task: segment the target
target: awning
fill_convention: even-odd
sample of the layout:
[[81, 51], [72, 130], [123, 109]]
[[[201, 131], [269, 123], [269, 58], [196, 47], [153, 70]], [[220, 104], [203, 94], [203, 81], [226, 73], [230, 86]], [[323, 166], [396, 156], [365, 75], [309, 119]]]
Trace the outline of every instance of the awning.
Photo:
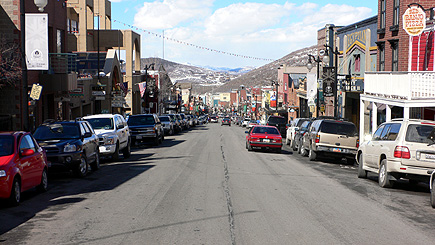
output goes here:
[[[377, 108], [378, 111], [382, 111], [385, 110], [386, 106], [386, 104], [377, 104], [378, 107]], [[370, 103], [367, 107], [368, 110], [372, 110], [372, 106], [373, 108], [372, 104], [374, 103]]]

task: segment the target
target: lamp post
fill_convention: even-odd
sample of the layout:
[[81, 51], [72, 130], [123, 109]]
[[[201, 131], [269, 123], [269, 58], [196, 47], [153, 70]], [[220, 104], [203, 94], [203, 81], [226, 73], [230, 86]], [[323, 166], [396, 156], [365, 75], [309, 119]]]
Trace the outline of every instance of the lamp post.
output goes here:
[[279, 98], [278, 94], [278, 90], [279, 82], [275, 81], [272, 80], [271, 83], [272, 81], [272, 86], [275, 86], [276, 88], [276, 97], [275, 95], [276, 99], [276, 112], [278, 115], [278, 96]]
[[322, 61], [319, 56], [316, 57], [310, 54], [308, 54], [309, 59], [307, 64], [307, 68], [310, 72], [313, 67], [312, 60], [317, 63], [317, 78], [316, 85], [317, 83], [316, 98], [316, 117], [319, 117], [320, 115], [319, 111], [320, 107], [320, 93], [319, 91], [320, 87], [319, 80], [320, 64]]
[[[338, 81], [337, 76], [338, 78], [338, 58], [339, 52], [337, 47], [335, 47], [335, 50], [332, 50], [332, 47], [327, 44], [325, 44], [326, 50], [326, 54], [324, 58], [324, 61], [326, 64], [329, 59], [328, 52], [330, 52], [332, 56], [333, 54], [334, 56], [334, 64], [330, 64], [332, 63], [330, 62], [329, 66], [335, 68], [334, 79], [333, 93], [334, 101], [334, 117], [338, 117], [338, 93], [337, 89], [338, 87], [337, 85]], [[328, 59], [325, 60], [325, 57], [326, 58]]]
[[255, 96], [255, 118], [257, 121], [258, 109], [257, 95], [257, 93]]
[[[22, 122], [21, 127], [26, 131], [30, 130], [29, 119], [28, 95], [28, 79], [26, 58], [25, 35], [25, 0], [20, 0], [20, 21], [21, 25], [20, 27], [21, 33], [20, 31], [21, 39], [21, 47], [22, 63], [21, 61], [22, 69], [22, 94], [21, 92], [22, 98], [22, 105], [21, 118]], [[34, 3], [38, 9], [39, 12], [43, 12], [45, 7], [47, 4], [48, 0], [34, 0]]]

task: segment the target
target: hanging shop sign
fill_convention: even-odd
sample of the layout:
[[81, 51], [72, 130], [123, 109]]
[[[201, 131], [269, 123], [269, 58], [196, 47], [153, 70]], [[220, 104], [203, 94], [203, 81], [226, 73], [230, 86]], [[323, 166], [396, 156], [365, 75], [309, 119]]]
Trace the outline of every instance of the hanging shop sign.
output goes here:
[[403, 19], [403, 29], [411, 36], [417, 36], [421, 34], [426, 27], [426, 15], [423, 9], [418, 6], [412, 6], [406, 10], [402, 17]]
[[38, 84], [33, 84], [32, 87], [30, 95], [30, 98], [34, 100], [39, 100], [40, 98], [40, 97], [42, 90], [43, 86], [42, 86]]
[[323, 95], [325, 97], [332, 97], [334, 96], [335, 82], [334, 83], [335, 77], [335, 67], [324, 67], [323, 70], [324, 74], [323, 72]]

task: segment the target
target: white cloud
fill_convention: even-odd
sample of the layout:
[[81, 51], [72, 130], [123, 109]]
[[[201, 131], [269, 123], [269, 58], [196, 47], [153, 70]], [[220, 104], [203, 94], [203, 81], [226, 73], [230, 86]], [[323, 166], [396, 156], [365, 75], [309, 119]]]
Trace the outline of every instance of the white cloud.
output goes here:
[[[239, 3], [237, 4], [233, 4], [227, 7], [219, 9], [205, 21], [205, 33], [211, 36], [221, 36], [238, 35], [255, 32], [265, 28], [268, 28], [273, 26], [279, 24], [281, 18], [287, 14], [287, 8], [281, 5], [275, 4], [249, 3], [243, 4]], [[288, 5], [289, 8], [292, 5]]]
[[[242, 55], [266, 58], [280, 58], [295, 50], [317, 44], [317, 31], [325, 26], [325, 24], [348, 25], [372, 16], [374, 11], [368, 8], [329, 4], [322, 6], [312, 3], [306, 3], [299, 5], [288, 2], [282, 5], [278, 4], [244, 3], [233, 4], [211, 13], [210, 4], [214, 1], [188, 0], [166, 0], [158, 2], [146, 3], [135, 17], [136, 26], [146, 29], [165, 29], [165, 36], [174, 39], [209, 48]], [[189, 62], [201, 65], [228, 66], [233, 67], [240, 66], [240, 62], [248, 62], [255, 65], [261, 65], [265, 61], [252, 61], [195, 48], [191, 46], [170, 41], [166, 41], [165, 58], [181, 63]], [[144, 57], [158, 55], [162, 49], [162, 41], [157, 38], [142, 38], [146, 47], [143, 51], [148, 52]]]
[[164, 1], [145, 2], [134, 18], [134, 24], [141, 28], [153, 30], [158, 29], [164, 29], [173, 28], [181, 23], [194, 20], [209, 15], [212, 4], [214, 0], [162, 0]]

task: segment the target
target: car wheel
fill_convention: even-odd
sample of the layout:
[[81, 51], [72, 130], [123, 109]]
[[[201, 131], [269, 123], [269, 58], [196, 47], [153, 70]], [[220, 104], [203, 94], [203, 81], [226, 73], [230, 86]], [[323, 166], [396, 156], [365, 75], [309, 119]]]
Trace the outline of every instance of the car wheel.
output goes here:
[[75, 174], [77, 177], [82, 178], [86, 176], [88, 172], [88, 166], [86, 158], [83, 155], [80, 160], [79, 164], [76, 165]]
[[310, 147], [308, 155], [310, 161], [315, 161], [317, 157], [317, 153]]
[[[301, 155], [305, 157], [306, 155], [307, 157], [308, 153], [307, 149], [306, 149], [302, 146], [301, 147]], [[301, 144], [302, 145], [302, 142]]]
[[47, 171], [44, 167], [41, 177], [41, 181], [39, 185], [37, 187], [38, 191], [42, 192], [46, 192], [48, 189], [48, 178]]
[[96, 157], [94, 162], [91, 165], [92, 172], [93, 171], [95, 171], [99, 169], [100, 167], [100, 162], [99, 151], [96, 152]]
[[285, 143], [286, 145], [290, 145], [290, 140], [287, 138], [286, 137]]
[[126, 159], [130, 157], [131, 155], [131, 145], [130, 140], [129, 140], [126, 147], [123, 150], [123, 155], [124, 159]]
[[119, 149], [119, 142], [117, 142], [115, 151], [112, 155], [112, 160], [114, 161], [118, 161], [120, 156]]
[[247, 145], [248, 149], [247, 147], [248, 151], [252, 151], [253, 149], [250, 143], [248, 141]]
[[359, 162], [358, 169], [358, 178], [367, 178], [367, 171], [363, 169], [363, 157], [362, 153], [361, 153], [358, 159], [358, 164]]
[[435, 184], [435, 178], [432, 178], [432, 184], [431, 182], [432, 189], [431, 187], [430, 202], [432, 207], [435, 208], [435, 190], [433, 189]]
[[154, 146], [158, 146], [160, 141], [160, 137], [158, 136], [156, 136], [154, 140]]
[[381, 162], [380, 168], [379, 171], [379, 177], [378, 182], [380, 187], [384, 188], [388, 188], [392, 187], [392, 182], [390, 179], [390, 175], [387, 171], [387, 160], [385, 159], [384, 158]]
[[15, 178], [13, 183], [10, 196], [8, 201], [11, 206], [18, 206], [20, 202], [21, 198], [21, 186], [20, 182], [18, 178]]
[[296, 147], [295, 142], [293, 139], [290, 144], [292, 145], [290, 146], [293, 151], [297, 151], [298, 149]]

